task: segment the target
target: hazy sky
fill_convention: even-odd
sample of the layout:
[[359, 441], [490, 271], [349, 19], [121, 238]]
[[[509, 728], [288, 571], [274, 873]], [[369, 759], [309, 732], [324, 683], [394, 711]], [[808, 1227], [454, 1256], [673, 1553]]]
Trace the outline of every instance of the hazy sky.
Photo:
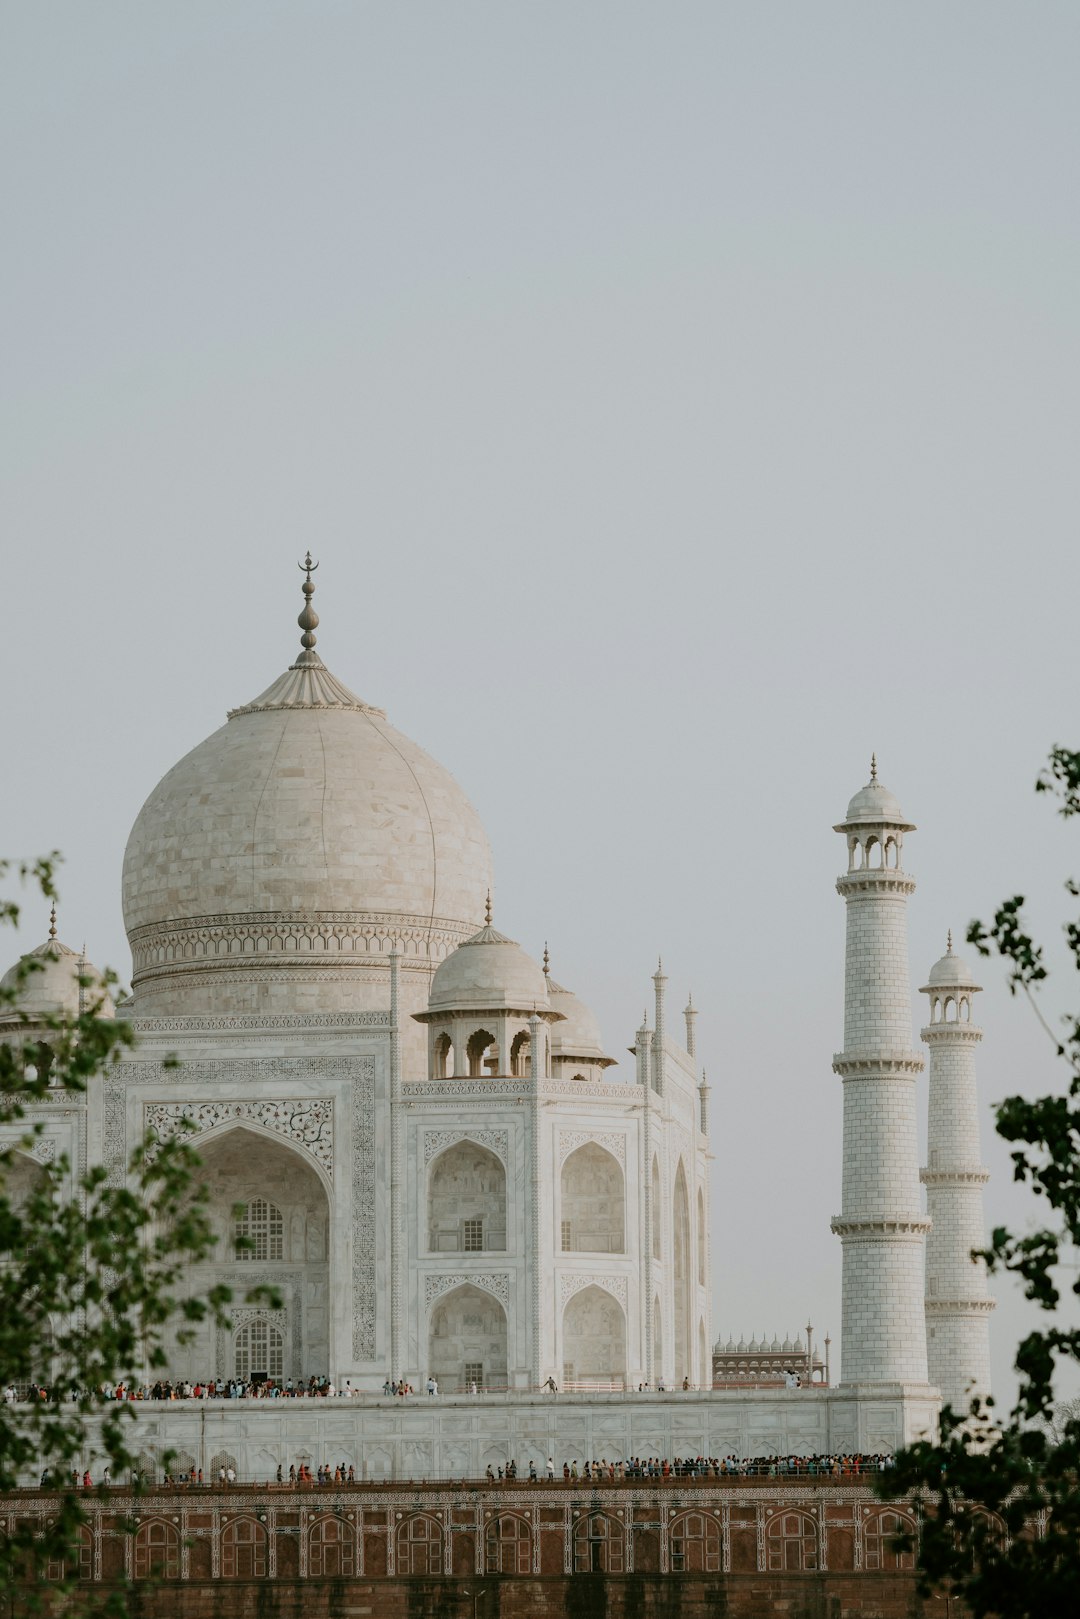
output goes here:
[[[1078, 838], [1031, 789], [1050, 744], [1080, 744], [1076, 694], [1080, 12], [1074, 4], [377, 4], [6, 0], [0, 51], [6, 709], [3, 850], [65, 850], [61, 937], [128, 972], [118, 884], [126, 832], [162, 772], [292, 661], [302, 551], [319, 556], [320, 651], [333, 671], [453, 770], [485, 818], [497, 862], [496, 920], [592, 1004], [623, 1062], [662, 950], [675, 1009], [693, 989], [712, 1097], [714, 1330], [727, 1334], [839, 1328], [841, 1086], [829, 1065], [842, 1040], [843, 843], [830, 829], [867, 775], [870, 750], [919, 831], [907, 839], [913, 985], [921, 984], [953, 928], [1023, 891], [1063, 968], [1044, 998], [1051, 1013], [1077, 1001], [1058, 933]], [[1012, 1088], [1047, 1089], [1055, 1074], [1051, 1045], [987, 963], [980, 1006], [988, 1220], [1030, 1217], [991, 1129], [989, 1103]], [[1003, 1393], [1022, 1312], [1000, 1284], [994, 1367]]]

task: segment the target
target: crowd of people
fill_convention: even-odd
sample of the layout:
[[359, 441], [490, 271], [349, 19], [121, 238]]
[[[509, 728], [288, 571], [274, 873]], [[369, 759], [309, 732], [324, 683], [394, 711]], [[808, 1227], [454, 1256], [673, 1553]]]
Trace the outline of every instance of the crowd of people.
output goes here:
[[[894, 1464], [891, 1455], [857, 1453], [740, 1457], [732, 1453], [725, 1457], [635, 1457], [625, 1460], [564, 1460], [559, 1470], [551, 1456], [541, 1470], [532, 1459], [522, 1479], [532, 1483], [561, 1481], [571, 1484], [604, 1484], [618, 1481], [731, 1480], [748, 1478], [821, 1479], [857, 1479], [885, 1472]], [[355, 1467], [345, 1462], [320, 1464], [314, 1472], [307, 1460], [289, 1465], [287, 1477], [280, 1463], [272, 1482], [280, 1486], [334, 1487], [369, 1482], [357, 1478]], [[164, 1471], [161, 1482], [165, 1487], [228, 1488], [239, 1482], [234, 1464], [223, 1464], [207, 1478], [194, 1464], [184, 1472]], [[517, 1461], [510, 1459], [504, 1464], [486, 1466], [485, 1481], [490, 1484], [518, 1481]], [[70, 1476], [72, 1488], [109, 1487], [112, 1481], [107, 1466], [98, 1481], [74, 1468]], [[41, 1477], [42, 1489], [54, 1488], [48, 1468]], [[155, 1479], [143, 1479], [133, 1473], [131, 1484], [156, 1483]], [[409, 1478], [409, 1484], [436, 1480]], [[269, 1479], [248, 1481], [268, 1485]]]

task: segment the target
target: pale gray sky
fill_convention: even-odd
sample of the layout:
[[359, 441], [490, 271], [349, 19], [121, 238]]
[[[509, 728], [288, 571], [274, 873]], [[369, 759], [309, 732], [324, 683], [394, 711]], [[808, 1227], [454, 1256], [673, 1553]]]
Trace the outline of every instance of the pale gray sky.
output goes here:
[[[629, 1045], [661, 949], [677, 1008], [692, 987], [713, 1094], [715, 1330], [839, 1332], [840, 1085], [829, 1064], [842, 1038], [842, 843], [831, 830], [877, 749], [882, 776], [921, 829], [908, 840], [913, 984], [970, 918], [1023, 891], [1055, 950], [1078, 839], [1030, 789], [1048, 746], [1076, 742], [1079, 13], [1074, 5], [634, 4], [18, 3], [0, 9], [0, 160], [3, 170], [3, 520], [7, 537], [5, 851], [66, 851], [61, 935], [128, 971], [118, 897], [122, 846], [140, 803], [166, 768], [284, 668], [296, 645], [297, 555], [319, 555], [320, 648], [332, 670], [452, 769], [482, 812], [496, 852], [498, 922], [594, 1005], [614, 1053]], [[1051, 1048], [988, 965], [980, 1075], [986, 1099], [1052, 1082]], [[989, 1220], [1027, 1218], [986, 1114]], [[1006, 1296], [993, 1325], [1001, 1391], [1022, 1315]], [[1064, 967], [1049, 1007], [1078, 1004]]]

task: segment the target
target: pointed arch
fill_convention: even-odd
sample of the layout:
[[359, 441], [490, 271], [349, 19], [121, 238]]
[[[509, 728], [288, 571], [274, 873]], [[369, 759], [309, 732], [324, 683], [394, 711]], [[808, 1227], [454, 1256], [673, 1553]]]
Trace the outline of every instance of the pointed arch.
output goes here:
[[613, 1514], [602, 1512], [585, 1512], [574, 1526], [574, 1569], [579, 1573], [622, 1574], [626, 1566], [626, 1531], [623, 1523]]
[[684, 1164], [680, 1158], [676, 1173], [672, 1208], [673, 1230], [673, 1274], [674, 1376], [678, 1381], [691, 1375], [692, 1326], [691, 1321], [692, 1295], [690, 1203]]
[[588, 1382], [597, 1381], [624, 1384], [626, 1371], [626, 1323], [624, 1311], [612, 1294], [594, 1284], [580, 1290], [569, 1299], [563, 1312], [562, 1333], [564, 1382]]
[[507, 1208], [506, 1173], [503, 1163], [495, 1153], [467, 1137], [452, 1143], [433, 1159], [428, 1175], [428, 1246], [432, 1253], [498, 1251], [506, 1250]]
[[415, 1513], [405, 1518], [397, 1529], [396, 1546], [396, 1571], [398, 1575], [435, 1575], [443, 1573], [443, 1531], [439, 1520], [431, 1514]]
[[221, 1577], [228, 1579], [260, 1579], [265, 1577], [267, 1570], [267, 1536], [265, 1527], [255, 1519], [246, 1516], [233, 1519], [223, 1527], [221, 1538]]
[[719, 1521], [710, 1513], [691, 1511], [679, 1513], [672, 1521], [670, 1527], [670, 1568], [672, 1573], [717, 1573], [721, 1571], [721, 1533]]
[[428, 1371], [447, 1391], [470, 1388], [473, 1383], [482, 1388], [505, 1386], [507, 1377], [507, 1317], [502, 1305], [491, 1293], [470, 1283], [460, 1285], [438, 1299], [431, 1311], [429, 1326]]
[[594, 1142], [586, 1142], [566, 1157], [561, 1174], [561, 1246], [563, 1251], [609, 1253], [623, 1253], [625, 1249], [624, 1184], [622, 1168], [613, 1155]]
[[662, 1225], [661, 1184], [658, 1159], [654, 1154], [652, 1165], [651, 1178], [652, 1234], [652, 1258], [660, 1261], [662, 1253]]
[[161, 1519], [153, 1518], [141, 1524], [134, 1538], [133, 1551], [133, 1571], [135, 1580], [160, 1579], [178, 1579], [180, 1575], [180, 1553], [181, 1545], [179, 1532], [175, 1526]]

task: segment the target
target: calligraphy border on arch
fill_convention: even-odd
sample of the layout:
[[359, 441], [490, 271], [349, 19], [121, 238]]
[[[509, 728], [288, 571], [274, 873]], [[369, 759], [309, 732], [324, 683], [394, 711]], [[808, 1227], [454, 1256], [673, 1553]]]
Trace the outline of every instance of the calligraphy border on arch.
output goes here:
[[492, 1151], [500, 1157], [505, 1167], [508, 1159], [508, 1132], [504, 1130], [466, 1129], [456, 1130], [424, 1130], [424, 1166], [429, 1165], [433, 1158], [451, 1145], [464, 1140], [469, 1140]]
[[626, 1143], [626, 1132], [603, 1132], [586, 1129], [572, 1130], [560, 1130], [559, 1141], [559, 1160], [560, 1166], [571, 1153], [581, 1146], [593, 1143], [610, 1152], [625, 1169]]
[[595, 1286], [607, 1292], [619, 1302], [625, 1313], [627, 1305], [627, 1280], [625, 1276], [615, 1275], [593, 1275], [585, 1273], [562, 1274], [560, 1281], [560, 1304], [563, 1309], [571, 1298], [589, 1286]]
[[493, 1295], [507, 1309], [509, 1305], [509, 1273], [493, 1273], [459, 1272], [459, 1273], [426, 1274], [424, 1281], [425, 1307], [429, 1308], [442, 1295], [463, 1284], [470, 1284]]
[[323, 1085], [346, 1082], [352, 1086], [352, 1273], [353, 1355], [360, 1360], [375, 1360], [376, 1223], [375, 1102], [375, 1058], [371, 1055], [353, 1057], [195, 1058], [167, 1070], [162, 1063], [131, 1060], [117, 1063], [104, 1077], [103, 1161], [111, 1184], [123, 1185], [129, 1148], [126, 1132], [126, 1099], [129, 1088], [138, 1085], [162, 1085], [170, 1091], [197, 1086], [225, 1097], [234, 1086], [293, 1084], [305, 1079]]
[[199, 1134], [211, 1131], [224, 1124], [249, 1120], [307, 1152], [324, 1170], [330, 1179], [334, 1179], [334, 1117], [333, 1098], [248, 1099], [243, 1101], [200, 1100], [189, 1102], [143, 1102], [145, 1129], [153, 1130], [158, 1140], [164, 1142], [181, 1132], [185, 1121]]

